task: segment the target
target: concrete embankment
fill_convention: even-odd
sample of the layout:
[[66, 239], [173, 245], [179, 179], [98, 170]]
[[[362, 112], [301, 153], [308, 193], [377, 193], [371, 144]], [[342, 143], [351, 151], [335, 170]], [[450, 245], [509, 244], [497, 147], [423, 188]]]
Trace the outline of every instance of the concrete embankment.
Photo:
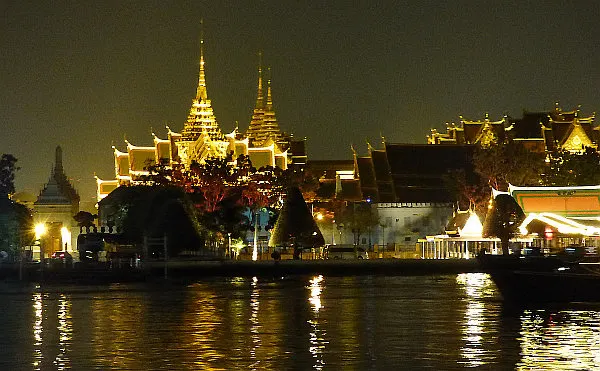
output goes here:
[[[50, 269], [40, 272], [38, 267], [29, 266], [21, 272], [23, 280], [31, 282], [40, 281], [74, 283], [88, 283], [130, 282], [161, 279], [167, 278], [185, 280], [213, 276], [233, 277], [238, 276], [275, 276], [298, 275], [334, 275], [338, 276], [369, 275], [436, 275], [465, 273], [482, 271], [475, 259], [467, 260], [458, 259], [446, 260], [397, 259], [379, 259], [375, 260], [301, 260], [265, 261], [183, 261], [171, 260], [166, 263], [161, 261], [145, 262], [141, 269], [110, 269], [106, 267], [81, 267]], [[15, 266], [2, 265], [0, 269], [0, 280], [16, 280], [20, 276]]]
[[[376, 260], [286, 260], [277, 262], [271, 261], [234, 261], [202, 262], [186, 261], [188, 262], [169, 261], [167, 265], [167, 276], [177, 277], [184, 276], [250, 276], [304, 274], [342, 275], [368, 275], [372, 274], [391, 275], [410, 275], [453, 274], [473, 272], [479, 272], [480, 268], [475, 260], [434, 260], [412, 259], [378, 259]], [[164, 262], [146, 263], [146, 268], [154, 277], [164, 273]]]

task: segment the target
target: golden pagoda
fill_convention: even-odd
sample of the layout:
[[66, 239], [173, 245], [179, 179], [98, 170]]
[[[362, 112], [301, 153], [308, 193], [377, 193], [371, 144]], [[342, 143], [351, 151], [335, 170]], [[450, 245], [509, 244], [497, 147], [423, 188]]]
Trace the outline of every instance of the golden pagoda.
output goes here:
[[196, 96], [193, 100], [187, 120], [182, 131], [182, 141], [196, 141], [202, 134], [207, 135], [212, 139], [223, 140], [223, 135], [217, 123], [211, 104], [211, 100], [208, 99], [204, 65], [205, 65], [203, 50], [203, 45], [204, 41], [202, 37], [200, 43], [200, 63], [198, 85], [196, 91]]
[[96, 177], [97, 187], [97, 199], [100, 200], [118, 187], [124, 185], [134, 185], [142, 181], [149, 174], [148, 165], [159, 163], [187, 168], [194, 162], [202, 163], [209, 158], [223, 158], [232, 153], [235, 160], [239, 155], [247, 155], [256, 169], [264, 167], [278, 167], [285, 170], [291, 163], [302, 167], [306, 162], [305, 144], [303, 140], [295, 141], [288, 135], [280, 131], [273, 106], [270, 79], [267, 86], [266, 103], [263, 91], [262, 66], [259, 62], [259, 72], [257, 101], [248, 130], [244, 135], [235, 128], [231, 133], [223, 134], [218, 125], [207, 92], [204, 55], [204, 40], [201, 36], [198, 85], [188, 116], [180, 133], [173, 131], [167, 125], [167, 139], [162, 139], [153, 133], [153, 146], [137, 146], [125, 140], [127, 151], [121, 151], [113, 146], [115, 173], [115, 179], [104, 180]]
[[263, 89], [263, 83], [261, 53], [259, 53], [258, 84], [257, 99], [248, 130], [246, 131], [246, 135], [249, 139], [252, 146], [268, 146], [272, 143], [277, 145], [281, 151], [289, 148], [290, 137], [281, 131], [277, 120], [273, 104], [270, 73], [269, 67], [269, 78], [267, 81], [267, 87], [266, 102]]

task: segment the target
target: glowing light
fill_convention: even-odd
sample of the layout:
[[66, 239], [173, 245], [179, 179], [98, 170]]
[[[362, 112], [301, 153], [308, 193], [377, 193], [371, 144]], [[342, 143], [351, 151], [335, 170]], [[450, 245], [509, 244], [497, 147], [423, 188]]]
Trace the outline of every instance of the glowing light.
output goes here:
[[525, 219], [519, 228], [521, 234], [526, 235], [528, 234], [527, 226], [535, 219], [547, 224], [557, 229], [559, 233], [566, 234], [581, 234], [586, 236], [599, 235], [600, 233], [600, 228], [584, 225], [557, 214], [551, 213], [530, 213]]
[[315, 215], [316, 219], [320, 221], [324, 219], [324, 217], [322, 213], [318, 213]]
[[61, 249], [63, 246], [65, 251], [69, 250], [73, 250], [69, 247], [71, 247], [71, 232], [65, 227], [61, 227], [61, 232], [62, 242]]
[[318, 312], [322, 307], [322, 305], [320, 297], [322, 289], [321, 284], [323, 280], [323, 276], [319, 275], [310, 280], [310, 288], [311, 294], [309, 300], [313, 307], [313, 312]]
[[46, 232], [46, 227], [45, 223], [40, 223], [35, 225], [35, 231], [36, 239], [40, 239]]
[[469, 217], [463, 228], [459, 231], [461, 236], [476, 236], [480, 237], [482, 234], [483, 228], [482, 224], [477, 215], [473, 212], [471, 212]]

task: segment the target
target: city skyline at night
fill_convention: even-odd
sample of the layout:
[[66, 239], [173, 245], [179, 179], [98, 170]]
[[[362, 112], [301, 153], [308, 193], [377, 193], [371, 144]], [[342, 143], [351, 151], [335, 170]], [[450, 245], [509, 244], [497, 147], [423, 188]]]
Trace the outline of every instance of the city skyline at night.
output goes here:
[[309, 159], [350, 159], [350, 145], [366, 152], [366, 141], [379, 144], [380, 136], [397, 143], [424, 143], [431, 128], [443, 129], [446, 122], [458, 121], [459, 114], [476, 120], [488, 113], [493, 120], [505, 115], [520, 116], [523, 109], [534, 111], [550, 110], [557, 100], [566, 110], [579, 106], [588, 115], [600, 107], [596, 91], [600, 82], [597, 23], [600, 5], [595, 3], [564, 4], [553, 1], [538, 4], [492, 3], [483, 8], [477, 2], [461, 1], [444, 4], [433, 2], [390, 2], [349, 4], [339, 1], [317, 4], [281, 4], [277, 2], [116, 2], [81, 4], [70, 3], [26, 3], [10, 1], [0, 6], [6, 16], [1, 23], [3, 57], [0, 63], [3, 78], [0, 115], [5, 127], [1, 151], [18, 157], [17, 189], [37, 194], [47, 180], [57, 144], [63, 148], [65, 170], [86, 203], [95, 198], [94, 173], [103, 178], [114, 175], [111, 144], [124, 149], [124, 138], [137, 145], [148, 145], [151, 131], [164, 138], [167, 124], [175, 131], [181, 131], [197, 84], [200, 31], [200, 19], [204, 19], [204, 31], [207, 87], [220, 128], [226, 133], [238, 125], [242, 133], [248, 128], [256, 95], [258, 52], [263, 52], [263, 65], [271, 68], [274, 104], [282, 130], [306, 139]]

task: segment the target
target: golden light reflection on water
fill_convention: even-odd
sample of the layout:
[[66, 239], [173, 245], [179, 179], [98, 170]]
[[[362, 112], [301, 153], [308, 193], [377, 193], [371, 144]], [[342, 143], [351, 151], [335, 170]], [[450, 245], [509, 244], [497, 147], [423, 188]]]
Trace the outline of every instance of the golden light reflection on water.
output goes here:
[[256, 370], [260, 368], [260, 361], [257, 357], [257, 350], [260, 349], [261, 344], [259, 316], [260, 302], [260, 291], [258, 287], [258, 278], [253, 276], [251, 284], [250, 310], [251, 308], [250, 319], [251, 326], [250, 327], [251, 339], [250, 358], [253, 362], [250, 366], [251, 370]]
[[520, 339], [522, 358], [517, 366], [517, 370], [585, 370], [600, 369], [600, 312], [596, 311], [583, 310], [579, 311], [575, 310], [556, 311], [544, 310], [525, 310], [521, 317], [521, 326]]
[[322, 275], [313, 277], [309, 282], [310, 284], [308, 288], [310, 289], [309, 303], [311, 304], [313, 313], [308, 322], [311, 327], [309, 341], [310, 342], [309, 351], [312, 355], [314, 362], [312, 369], [322, 370], [325, 365], [324, 358], [323, 358], [328, 342], [325, 338], [327, 333], [321, 328], [319, 313], [323, 306], [321, 300], [321, 295], [323, 287], [323, 283], [324, 279]]
[[[32, 305], [34, 313], [33, 332], [34, 343], [33, 352], [33, 360], [32, 364], [35, 370], [39, 370], [47, 368], [49, 366], [44, 364], [44, 357], [50, 358], [56, 348], [56, 354], [53, 360], [53, 368], [60, 370], [71, 369], [71, 363], [69, 356], [73, 331], [71, 311], [71, 298], [64, 294], [60, 294], [57, 299], [51, 294], [39, 292], [39, 286], [37, 286], [35, 291], [32, 296]], [[55, 311], [54, 304], [56, 304], [56, 323], [53, 315]], [[55, 347], [48, 347], [48, 344], [53, 344], [56, 343]], [[44, 346], [44, 342], [49, 343]], [[52, 304], [52, 308], [48, 307]]]
[[186, 302], [186, 304], [182, 319], [183, 325], [186, 330], [183, 335], [187, 337], [184, 341], [186, 353], [194, 355], [193, 364], [195, 369], [202, 370], [207, 370], [224, 369], [215, 367], [226, 355], [221, 353], [222, 347], [218, 346], [217, 341], [219, 340], [217, 336], [219, 328], [223, 322], [223, 314], [216, 306], [217, 301], [216, 294], [210, 286], [205, 284], [195, 284], [190, 286], [191, 290]]
[[34, 358], [33, 365], [36, 370], [40, 369], [41, 363], [43, 359], [42, 347], [43, 345], [42, 335], [43, 331], [42, 323], [43, 319], [43, 305], [42, 294], [38, 292], [33, 294], [33, 306], [35, 318], [33, 325], [34, 347]]
[[70, 361], [67, 355], [72, 341], [72, 332], [73, 334], [71, 311], [71, 301], [65, 294], [61, 294], [58, 301], [58, 313], [59, 348], [59, 352], [55, 358], [54, 363], [58, 370], [70, 369]]
[[490, 278], [487, 274], [479, 273], [466, 273], [457, 275], [457, 283], [464, 289], [466, 296], [466, 307], [463, 320], [461, 324], [461, 328], [463, 344], [461, 348], [461, 355], [464, 360], [463, 363], [468, 367], [476, 367], [484, 365], [489, 362], [490, 354], [490, 350], [485, 348], [484, 340], [490, 331], [490, 325], [486, 312], [485, 302], [481, 299], [492, 296], [494, 292], [494, 285]]

